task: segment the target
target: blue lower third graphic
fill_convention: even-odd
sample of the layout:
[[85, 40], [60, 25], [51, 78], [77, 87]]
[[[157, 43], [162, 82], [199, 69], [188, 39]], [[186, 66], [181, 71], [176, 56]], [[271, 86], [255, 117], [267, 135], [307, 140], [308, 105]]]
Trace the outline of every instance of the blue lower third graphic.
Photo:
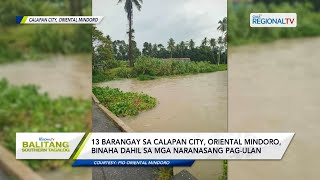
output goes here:
[[16, 16], [16, 24], [20, 24], [24, 16]]
[[94, 166], [169, 166], [167, 167], [174, 166], [186, 166], [184, 167], [192, 166], [192, 165], [194, 162], [194, 160], [86, 160], [88, 159], [84, 160], [78, 159], [79, 160], [75, 160], [72, 166], [75, 167]]

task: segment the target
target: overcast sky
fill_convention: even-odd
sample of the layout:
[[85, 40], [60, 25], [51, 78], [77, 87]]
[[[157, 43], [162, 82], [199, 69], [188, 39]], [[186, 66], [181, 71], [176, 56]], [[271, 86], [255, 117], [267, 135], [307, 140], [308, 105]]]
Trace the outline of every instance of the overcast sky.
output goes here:
[[[138, 47], [141, 48], [144, 42], [160, 43], [167, 47], [168, 38], [173, 38], [177, 42], [190, 40], [191, 38], [196, 41], [196, 45], [199, 45], [201, 41], [204, 37], [213, 38], [219, 37], [221, 33], [216, 30], [218, 26], [218, 21], [227, 16], [227, 0], [143, 0], [142, 8], [140, 12], [134, 7], [133, 23], [133, 27], [135, 31], [135, 39], [138, 43]], [[123, 40], [128, 41], [128, 37], [126, 33], [128, 28], [128, 24], [125, 11], [124, 10], [124, 3], [117, 4], [118, 0], [93, 0], [92, 3], [93, 9], [92, 14], [98, 16], [104, 16], [103, 21], [96, 27], [106, 35], [110, 35], [113, 40]]]

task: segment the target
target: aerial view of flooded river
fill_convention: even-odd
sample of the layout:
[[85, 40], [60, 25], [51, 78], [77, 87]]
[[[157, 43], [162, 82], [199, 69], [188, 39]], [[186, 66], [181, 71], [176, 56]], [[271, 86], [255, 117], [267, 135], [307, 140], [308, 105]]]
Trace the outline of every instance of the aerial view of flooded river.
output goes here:
[[[108, 86], [110, 87], [119, 88], [124, 91], [142, 92], [157, 98], [159, 103], [155, 108], [139, 114], [139, 116], [122, 118], [128, 125], [136, 131], [143, 132], [225, 132], [227, 129], [227, 71], [220, 72], [164, 78], [148, 81], [140, 81], [133, 79], [106, 82], [94, 84], [97, 86], [104, 87]], [[192, 168], [175, 168], [175, 173], [183, 169], [188, 169], [193, 175], [199, 179], [216, 179], [222, 172], [222, 161], [197, 161]]]
[[286, 153], [281, 161], [229, 161], [229, 167], [228, 172], [230, 180], [237, 180], [258, 179], [262, 180], [277, 179], [288, 179], [293, 180], [310, 179], [319, 179], [318, 175], [319, 167], [319, 158], [318, 151], [320, 147], [318, 140], [320, 137], [319, 126], [320, 128], [320, 98], [319, 94], [320, 90], [320, 38], [307, 39], [285, 40], [263, 45], [256, 45], [232, 48], [229, 49], [229, 93], [228, 130], [232, 132], [294, 132], [296, 133]]

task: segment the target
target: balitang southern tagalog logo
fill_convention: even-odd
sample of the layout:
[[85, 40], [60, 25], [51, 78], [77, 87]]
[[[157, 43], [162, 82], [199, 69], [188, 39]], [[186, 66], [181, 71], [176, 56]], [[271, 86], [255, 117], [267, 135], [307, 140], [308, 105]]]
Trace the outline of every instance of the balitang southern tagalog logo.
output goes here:
[[47, 137], [39, 137], [37, 140], [33, 141], [22, 141], [22, 152], [70, 152], [69, 143], [68, 141], [60, 141], [55, 139], [57, 138]]

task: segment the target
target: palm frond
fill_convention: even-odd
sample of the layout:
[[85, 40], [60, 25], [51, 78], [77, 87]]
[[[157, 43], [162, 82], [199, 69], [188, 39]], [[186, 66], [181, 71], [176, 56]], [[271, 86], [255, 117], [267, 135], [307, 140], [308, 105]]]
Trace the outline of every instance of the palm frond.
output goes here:
[[142, 3], [142, 0], [132, 0], [138, 10], [140, 11], [142, 6], [141, 5], [140, 3]]
[[123, 2], [123, 0], [118, 0], [118, 1], [117, 5], [118, 4]]
[[125, 4], [124, 9], [127, 14], [127, 18], [130, 19], [130, 15], [132, 14], [132, 0], [126, 0]]

